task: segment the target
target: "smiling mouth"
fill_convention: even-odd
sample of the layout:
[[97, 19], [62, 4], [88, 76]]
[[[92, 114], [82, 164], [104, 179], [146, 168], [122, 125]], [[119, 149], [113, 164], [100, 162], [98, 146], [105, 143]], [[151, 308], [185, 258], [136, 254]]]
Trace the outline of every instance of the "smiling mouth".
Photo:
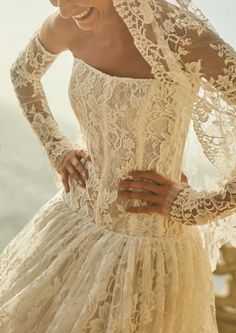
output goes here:
[[87, 9], [79, 15], [73, 16], [74, 19], [79, 22], [84, 19], [85, 19], [90, 16], [90, 15], [92, 12], [94, 8], [95, 7], [90, 7]]

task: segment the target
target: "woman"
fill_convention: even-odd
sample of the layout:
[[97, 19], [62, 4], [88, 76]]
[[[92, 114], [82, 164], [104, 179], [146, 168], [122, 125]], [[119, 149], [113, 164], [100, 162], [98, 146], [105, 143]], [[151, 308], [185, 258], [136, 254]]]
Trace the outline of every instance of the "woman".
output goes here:
[[[48, 18], [19, 56], [11, 70], [12, 82], [24, 113], [45, 149], [55, 176], [65, 185], [35, 215], [32, 219], [2, 252], [0, 259], [1, 282], [0, 287], [0, 314], [1, 332], [89, 333], [175, 333], [217, 333], [211, 264], [201, 239], [200, 224], [215, 226], [208, 231], [217, 231], [213, 220], [231, 215], [236, 208], [234, 171], [218, 192], [197, 192], [190, 187], [181, 171], [184, 146], [191, 118], [208, 157], [217, 165], [223, 164], [229, 172], [231, 159], [224, 156], [225, 147], [233, 152], [233, 143], [226, 145], [235, 128], [235, 54], [207, 25], [203, 17], [197, 17], [189, 9], [187, 2], [170, 3], [163, 0], [150, 1], [102, 0], [50, 0], [59, 10]], [[81, 136], [86, 144], [86, 149], [77, 143], [71, 143], [60, 131], [49, 108], [40, 80], [53, 61], [63, 50], [70, 50], [74, 57], [69, 93], [72, 106], [81, 128]], [[214, 123], [215, 129], [223, 129], [223, 135], [207, 134], [201, 125], [214, 116], [213, 110], [220, 111], [225, 120], [231, 118], [229, 134], [226, 139], [227, 123]], [[219, 102], [221, 97], [227, 105], [227, 110]], [[214, 136], [221, 139], [220, 143], [213, 140]], [[229, 224], [232, 236], [233, 223]], [[216, 243], [215, 233], [211, 239]]]

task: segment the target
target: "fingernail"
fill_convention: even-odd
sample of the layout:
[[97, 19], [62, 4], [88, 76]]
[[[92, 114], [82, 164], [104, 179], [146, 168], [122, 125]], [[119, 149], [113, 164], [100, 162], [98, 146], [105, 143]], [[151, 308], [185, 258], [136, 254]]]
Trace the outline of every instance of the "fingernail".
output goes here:
[[83, 177], [86, 179], [88, 179], [88, 177], [86, 173], [87, 172], [82, 172]]
[[86, 186], [84, 181], [79, 181], [80, 185], [85, 188], [85, 186]]

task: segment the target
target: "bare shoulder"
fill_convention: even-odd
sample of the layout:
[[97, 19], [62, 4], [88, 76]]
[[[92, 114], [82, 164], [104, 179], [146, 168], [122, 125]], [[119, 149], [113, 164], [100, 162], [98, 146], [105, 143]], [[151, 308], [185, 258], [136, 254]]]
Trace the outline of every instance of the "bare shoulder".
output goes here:
[[43, 23], [39, 30], [39, 36], [40, 40], [46, 49], [50, 52], [56, 54], [69, 49], [69, 46], [72, 40], [77, 39], [79, 40], [81, 33], [73, 19], [65, 19], [60, 16], [58, 11], [49, 16]]

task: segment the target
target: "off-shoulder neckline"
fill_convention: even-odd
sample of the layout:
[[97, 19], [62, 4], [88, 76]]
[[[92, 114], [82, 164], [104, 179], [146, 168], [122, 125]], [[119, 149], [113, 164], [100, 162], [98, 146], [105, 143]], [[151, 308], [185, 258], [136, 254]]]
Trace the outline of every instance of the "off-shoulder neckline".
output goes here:
[[74, 56], [74, 62], [76, 63], [80, 62], [81, 63], [88, 68], [94, 72], [99, 74], [102, 76], [106, 77], [110, 79], [117, 79], [123, 81], [123, 80], [126, 81], [135, 82], [133, 81], [146, 82], [152, 82], [156, 80], [155, 78], [138, 78], [128, 77], [124, 77], [113, 75], [103, 72], [100, 70], [87, 63], [87, 62], [80, 58]]

